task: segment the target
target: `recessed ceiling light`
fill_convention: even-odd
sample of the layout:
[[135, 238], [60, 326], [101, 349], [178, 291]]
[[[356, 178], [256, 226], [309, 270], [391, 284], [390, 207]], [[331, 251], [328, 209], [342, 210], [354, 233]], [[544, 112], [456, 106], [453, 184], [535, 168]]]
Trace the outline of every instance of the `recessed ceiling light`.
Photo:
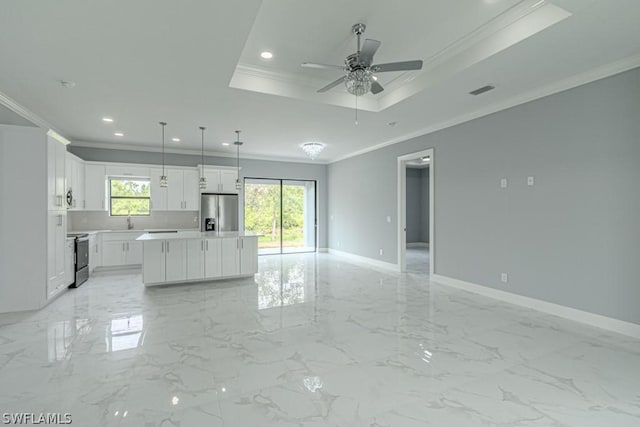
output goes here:
[[122, 137], [125, 135], [121, 132], [114, 132], [114, 136], [121, 137]]
[[272, 59], [273, 57], [273, 53], [269, 51], [262, 51], [260, 54], [260, 56], [264, 59]]
[[231, 143], [223, 142], [222, 145], [225, 146], [229, 146], [230, 144]]
[[108, 123], [112, 123], [114, 120], [111, 118], [107, 117], [103, 117], [102, 120], [103, 121]]
[[171, 139], [173, 140], [172, 141], [176, 142], [180, 142], [181, 141], [180, 138], [175, 137]]

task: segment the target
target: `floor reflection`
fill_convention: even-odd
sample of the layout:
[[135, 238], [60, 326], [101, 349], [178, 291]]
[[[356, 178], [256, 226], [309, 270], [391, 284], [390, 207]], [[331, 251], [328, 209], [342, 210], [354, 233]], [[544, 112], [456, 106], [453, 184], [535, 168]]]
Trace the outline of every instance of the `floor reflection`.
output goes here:
[[105, 340], [107, 348], [107, 352], [113, 352], [136, 348], [142, 345], [144, 336], [143, 325], [144, 327], [143, 314], [112, 319], [106, 329]]
[[74, 319], [51, 323], [48, 327], [48, 360], [51, 362], [63, 360], [70, 354], [71, 346], [78, 336], [88, 334], [91, 330], [90, 320], [86, 319]]
[[256, 282], [258, 285], [258, 307], [260, 310], [270, 308], [287, 306], [297, 304], [304, 303], [306, 294], [305, 287], [313, 286], [315, 282], [315, 266], [308, 267], [302, 260], [289, 260], [283, 261], [285, 257], [277, 257], [281, 268], [271, 268], [263, 269], [256, 276]]

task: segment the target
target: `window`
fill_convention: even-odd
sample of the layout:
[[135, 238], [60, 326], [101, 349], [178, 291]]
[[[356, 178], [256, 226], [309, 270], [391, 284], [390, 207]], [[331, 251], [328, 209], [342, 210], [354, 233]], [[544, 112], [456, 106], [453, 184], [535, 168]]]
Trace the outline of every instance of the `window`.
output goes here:
[[146, 216], [150, 215], [150, 180], [143, 178], [109, 178], [110, 216], [125, 216], [129, 215], [136, 216]]

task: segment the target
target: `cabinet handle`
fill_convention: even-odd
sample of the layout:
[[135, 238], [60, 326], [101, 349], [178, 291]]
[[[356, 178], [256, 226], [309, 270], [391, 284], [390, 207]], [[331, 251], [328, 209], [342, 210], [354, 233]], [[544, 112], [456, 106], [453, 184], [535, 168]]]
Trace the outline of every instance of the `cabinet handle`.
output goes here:
[[242, 239], [240, 239], [241, 243], [241, 247], [243, 250], [244, 246], [244, 240]]
[[206, 246], [207, 252], [209, 250], [208, 245], [208, 239], [206, 242]]
[[129, 251], [129, 242], [126, 243], [127, 247], [127, 251]]
[[161, 253], [164, 253], [164, 241], [162, 241], [161, 244]]
[[168, 241], [166, 242], [167, 248], [167, 253], [171, 252], [170, 251], [170, 242]]
[[204, 251], [204, 242], [205, 241], [201, 240], [201, 251]]

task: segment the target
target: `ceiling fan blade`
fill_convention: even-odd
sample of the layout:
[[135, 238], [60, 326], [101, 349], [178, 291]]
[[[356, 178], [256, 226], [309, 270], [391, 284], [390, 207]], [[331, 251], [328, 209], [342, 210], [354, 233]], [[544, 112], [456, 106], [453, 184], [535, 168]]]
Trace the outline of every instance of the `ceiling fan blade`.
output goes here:
[[399, 71], [420, 70], [423, 65], [423, 60], [414, 60], [412, 61], [407, 61], [390, 63], [373, 65], [370, 69], [374, 72], [386, 72]]
[[335, 69], [344, 70], [345, 67], [343, 66], [334, 65], [326, 64], [312, 63], [306, 62], [301, 64], [301, 67], [305, 68], [320, 69]]
[[376, 40], [370, 39], [365, 39], [365, 40], [360, 51], [360, 55], [359, 57], [360, 61], [368, 66], [372, 63], [374, 55], [380, 46], [381, 42]]
[[338, 79], [330, 83], [317, 91], [318, 93], [322, 93], [327, 91], [340, 84], [344, 82], [346, 77], [344, 76], [343, 76]]
[[377, 94], [383, 91], [385, 89], [377, 81], [373, 81], [371, 87], [371, 91], [373, 94]]

